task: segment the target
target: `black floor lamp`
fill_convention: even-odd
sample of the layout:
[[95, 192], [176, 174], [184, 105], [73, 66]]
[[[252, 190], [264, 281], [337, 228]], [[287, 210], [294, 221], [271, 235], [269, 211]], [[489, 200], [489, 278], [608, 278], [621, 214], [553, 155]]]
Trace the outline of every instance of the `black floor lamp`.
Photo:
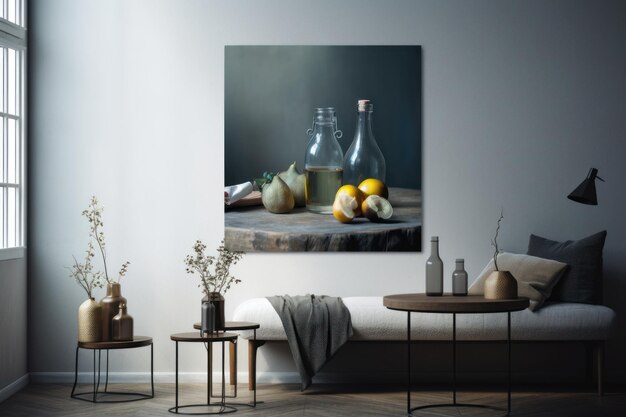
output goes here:
[[595, 182], [596, 179], [600, 180], [605, 182], [601, 177], [597, 176], [598, 170], [595, 168], [591, 168], [588, 174], [586, 179], [575, 189], [568, 195], [568, 199], [572, 200], [579, 203], [590, 205], [597, 205], [597, 200]]

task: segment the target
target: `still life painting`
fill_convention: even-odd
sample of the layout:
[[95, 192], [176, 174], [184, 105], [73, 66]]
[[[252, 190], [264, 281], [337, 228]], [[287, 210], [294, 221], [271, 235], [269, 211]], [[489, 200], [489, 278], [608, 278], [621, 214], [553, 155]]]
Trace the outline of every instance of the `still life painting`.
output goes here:
[[225, 244], [228, 249], [250, 252], [325, 252], [359, 251], [380, 252], [421, 252], [422, 224], [422, 105], [421, 47], [417, 46], [249, 46], [225, 46], [224, 161], [224, 200]]

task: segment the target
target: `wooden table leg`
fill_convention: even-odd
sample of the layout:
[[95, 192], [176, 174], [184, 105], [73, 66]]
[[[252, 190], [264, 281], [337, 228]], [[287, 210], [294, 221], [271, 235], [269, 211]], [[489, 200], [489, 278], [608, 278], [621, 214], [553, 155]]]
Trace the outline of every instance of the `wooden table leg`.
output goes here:
[[235, 385], [236, 387], [237, 381], [237, 344], [232, 340], [229, 344], [229, 354], [230, 376], [230, 385]]

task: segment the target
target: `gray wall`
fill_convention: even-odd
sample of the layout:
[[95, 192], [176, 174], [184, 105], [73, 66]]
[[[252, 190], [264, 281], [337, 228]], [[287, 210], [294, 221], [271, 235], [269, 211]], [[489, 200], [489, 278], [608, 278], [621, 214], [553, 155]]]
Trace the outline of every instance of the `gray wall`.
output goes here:
[[27, 293], [26, 258], [0, 261], [0, 330], [3, 334], [0, 338], [0, 391], [28, 373], [27, 364], [28, 351], [27, 346]]
[[388, 186], [421, 189], [421, 79], [421, 49], [417, 46], [309, 46], [225, 46], [224, 117], [225, 184], [232, 185], [258, 178], [265, 171], [283, 171], [294, 161], [303, 171], [305, 154], [310, 138], [306, 132], [312, 126], [313, 110], [317, 107], [335, 107], [338, 127], [344, 134], [338, 141], [345, 155], [353, 140], [356, 126], [357, 103], [358, 99], [370, 99], [374, 106], [373, 133], [386, 161], [386, 182]]
[[[455, 257], [464, 257], [470, 277], [476, 277], [491, 255], [490, 241], [501, 206], [506, 211], [500, 240], [505, 251], [524, 252], [530, 232], [556, 239], [576, 239], [606, 228], [609, 232], [605, 250], [605, 301], [618, 312], [619, 331], [608, 347], [607, 372], [612, 379], [626, 379], [624, 316], [626, 225], [624, 221], [626, 164], [626, 79], [626, 9], [622, 1], [316, 1], [113, 1], [32, 1], [32, 27], [31, 202], [30, 306], [38, 312], [30, 327], [30, 368], [36, 372], [72, 372], [76, 309], [85, 297], [62, 268], [86, 246], [87, 226], [79, 215], [93, 193], [105, 204], [105, 224], [113, 270], [126, 258], [133, 262], [123, 287], [138, 334], [154, 335], [156, 371], [172, 372], [174, 348], [168, 334], [189, 329], [198, 316], [200, 293], [193, 278], [185, 275], [182, 260], [197, 237], [215, 247], [222, 236], [224, 44], [417, 44], [423, 46], [423, 150], [424, 236], [439, 235], [448, 277]], [[245, 281], [227, 295], [227, 316], [243, 300], [264, 295], [315, 293], [364, 296], [424, 290], [425, 253], [396, 254], [248, 254], [234, 272]], [[600, 205], [594, 208], [573, 203], [565, 198], [593, 165], [608, 182], [598, 184]], [[260, 371], [294, 371], [286, 349], [272, 344], [261, 349]], [[181, 365], [181, 370], [203, 372], [202, 350], [189, 349]], [[114, 363], [117, 370], [136, 371], [145, 368], [125, 355]], [[354, 347], [352, 357], [371, 364], [371, 350]], [[567, 373], [573, 362], [557, 360], [555, 372]], [[377, 356], [391, 361], [393, 352], [374, 346]], [[328, 370], [342, 370], [342, 363], [335, 362]], [[558, 348], [557, 359], [570, 349]], [[532, 363], [540, 354], [526, 356]]]

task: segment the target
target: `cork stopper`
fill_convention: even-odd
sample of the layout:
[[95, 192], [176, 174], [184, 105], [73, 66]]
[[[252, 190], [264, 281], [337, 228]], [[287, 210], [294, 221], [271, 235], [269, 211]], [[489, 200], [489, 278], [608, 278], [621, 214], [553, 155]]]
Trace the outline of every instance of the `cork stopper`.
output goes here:
[[359, 100], [358, 101], [358, 111], [372, 111], [373, 109], [373, 104], [371, 104], [370, 100], [366, 99], [361, 99]]

